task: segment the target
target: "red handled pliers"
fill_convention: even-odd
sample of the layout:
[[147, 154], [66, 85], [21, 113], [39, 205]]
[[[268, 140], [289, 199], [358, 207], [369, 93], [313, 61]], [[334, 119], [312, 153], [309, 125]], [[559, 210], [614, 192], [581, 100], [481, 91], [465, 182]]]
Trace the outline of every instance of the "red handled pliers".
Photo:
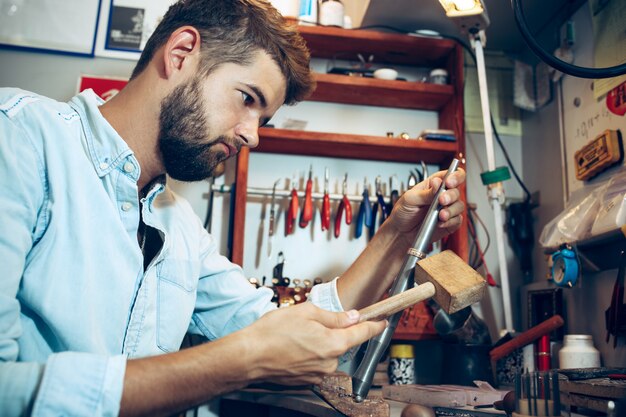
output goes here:
[[295, 175], [292, 179], [292, 183], [291, 197], [288, 210], [286, 214], [285, 225], [285, 236], [293, 233], [295, 223], [297, 218], [299, 208], [298, 195], [296, 187], [297, 183]]
[[329, 179], [329, 169], [325, 167], [324, 188], [324, 192], [322, 205], [321, 216], [321, 227], [322, 231], [329, 230], [330, 226], [330, 200], [328, 191]]
[[301, 228], [305, 228], [311, 220], [313, 215], [312, 196], [312, 166], [310, 166], [308, 178], [306, 185], [305, 197], [303, 207], [300, 216], [299, 225]]
[[345, 211], [345, 223], [350, 226], [352, 219], [352, 211], [351, 204], [348, 198], [346, 193], [347, 187], [347, 174], [346, 172], [343, 182], [342, 187], [342, 191], [343, 197], [339, 204], [336, 215], [335, 219], [334, 230], [334, 235], [337, 239], [340, 233], [341, 219], [344, 209]]

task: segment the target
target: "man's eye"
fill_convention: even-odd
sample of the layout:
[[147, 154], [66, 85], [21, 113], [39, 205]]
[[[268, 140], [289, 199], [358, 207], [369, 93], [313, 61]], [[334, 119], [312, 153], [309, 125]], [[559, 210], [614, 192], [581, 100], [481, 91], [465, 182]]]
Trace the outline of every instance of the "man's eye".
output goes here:
[[244, 92], [242, 92], [242, 95], [243, 103], [247, 105], [250, 104], [254, 103], [254, 98], [250, 95]]

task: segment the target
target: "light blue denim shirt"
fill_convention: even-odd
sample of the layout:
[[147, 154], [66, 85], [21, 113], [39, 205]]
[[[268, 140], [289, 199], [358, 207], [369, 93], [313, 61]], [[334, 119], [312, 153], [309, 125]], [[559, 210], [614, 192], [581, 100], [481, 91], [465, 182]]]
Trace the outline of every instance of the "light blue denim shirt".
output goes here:
[[[219, 254], [217, 245], [185, 200], [175, 194], [164, 184], [156, 184], [139, 205], [137, 183], [141, 169], [130, 148], [101, 115], [98, 106], [103, 103], [90, 89], [64, 104], [19, 89], [0, 89], [0, 416], [20, 416], [30, 412], [36, 416], [112, 416], [118, 414], [127, 359], [177, 351], [186, 332], [203, 335], [211, 340], [245, 327], [274, 307], [269, 288], [254, 289], [246, 280], [240, 267]], [[163, 239], [163, 248], [145, 271], [137, 237], [140, 208], [145, 222], [159, 231]], [[341, 310], [334, 281], [316, 287], [309, 298], [320, 307], [335, 311]]]

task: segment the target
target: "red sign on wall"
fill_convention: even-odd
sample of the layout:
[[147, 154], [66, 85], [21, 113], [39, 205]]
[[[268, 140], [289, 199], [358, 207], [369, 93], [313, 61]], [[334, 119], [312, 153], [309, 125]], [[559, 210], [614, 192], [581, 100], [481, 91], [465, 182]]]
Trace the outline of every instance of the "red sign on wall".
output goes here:
[[106, 101], [114, 96], [127, 84], [128, 80], [123, 78], [81, 75], [79, 79], [78, 88], [78, 92], [88, 89], [92, 89], [97, 95]]

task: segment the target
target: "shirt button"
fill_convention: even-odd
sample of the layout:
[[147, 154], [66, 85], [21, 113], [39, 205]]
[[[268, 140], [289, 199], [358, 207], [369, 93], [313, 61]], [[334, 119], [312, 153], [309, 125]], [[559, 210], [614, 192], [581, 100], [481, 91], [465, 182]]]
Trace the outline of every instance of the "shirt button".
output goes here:
[[121, 207], [123, 211], [129, 211], [132, 207], [132, 203], [128, 202], [124, 202]]
[[123, 166], [123, 170], [127, 173], [130, 173], [134, 171], [135, 169], [135, 168], [134, 164], [130, 162], [126, 162]]
[[102, 162], [99, 166], [102, 170], [106, 170], [109, 166], [109, 164], [108, 163]]

